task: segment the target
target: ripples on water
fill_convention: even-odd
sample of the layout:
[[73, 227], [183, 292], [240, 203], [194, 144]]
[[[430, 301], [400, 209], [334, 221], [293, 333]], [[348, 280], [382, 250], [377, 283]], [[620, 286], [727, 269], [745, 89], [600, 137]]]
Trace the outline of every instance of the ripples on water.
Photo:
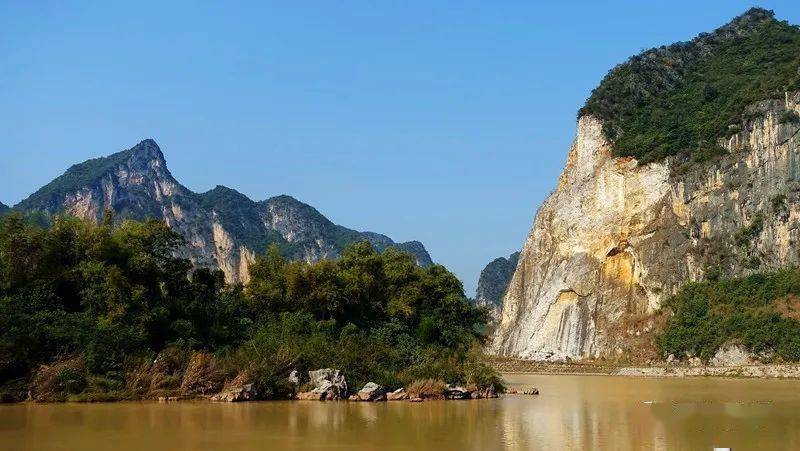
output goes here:
[[360, 403], [272, 402], [229, 404], [205, 402], [35, 405], [31, 404], [0, 406], [0, 450], [107, 450], [120, 451], [286, 449], [443, 450], [592, 449], [710, 449], [715, 445], [743, 449], [800, 449], [800, 381], [712, 379], [647, 379], [593, 376], [551, 376], [511, 375], [506, 377], [513, 386], [538, 386], [542, 394], [538, 396], [511, 395], [498, 400], [411, 403]]

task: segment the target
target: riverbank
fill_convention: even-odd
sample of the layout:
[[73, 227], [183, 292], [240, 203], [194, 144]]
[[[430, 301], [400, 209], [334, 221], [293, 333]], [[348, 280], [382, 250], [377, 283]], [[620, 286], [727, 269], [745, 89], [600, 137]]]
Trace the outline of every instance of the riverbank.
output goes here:
[[769, 364], [725, 366], [713, 366], [705, 365], [693, 366], [686, 364], [668, 364], [648, 366], [638, 366], [594, 361], [572, 362], [551, 362], [504, 358], [494, 358], [489, 364], [499, 372], [505, 374], [575, 375], [598, 375], [640, 377], [718, 377], [800, 379], [800, 364]]

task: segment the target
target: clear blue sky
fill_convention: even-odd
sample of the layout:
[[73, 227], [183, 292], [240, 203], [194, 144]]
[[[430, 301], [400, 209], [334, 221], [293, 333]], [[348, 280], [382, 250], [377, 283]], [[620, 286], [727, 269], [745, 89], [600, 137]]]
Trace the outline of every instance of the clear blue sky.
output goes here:
[[[422, 240], [435, 260], [457, 272], [472, 295], [480, 269], [490, 260], [521, 248], [539, 204], [555, 185], [574, 133], [575, 112], [609, 68], [643, 49], [692, 37], [722, 24], [755, 4], [741, 1], [598, 2], [468, 1], [342, 1], [224, 3], [0, 1], [0, 132], [0, 201], [13, 205], [75, 163], [127, 148], [150, 136], [159, 143], [176, 178], [198, 193], [222, 183], [258, 200], [285, 192], [314, 206], [335, 222], [353, 228], [384, 233], [396, 240]], [[800, 1], [764, 1], [759, 5], [775, 10], [778, 17], [800, 24]]]

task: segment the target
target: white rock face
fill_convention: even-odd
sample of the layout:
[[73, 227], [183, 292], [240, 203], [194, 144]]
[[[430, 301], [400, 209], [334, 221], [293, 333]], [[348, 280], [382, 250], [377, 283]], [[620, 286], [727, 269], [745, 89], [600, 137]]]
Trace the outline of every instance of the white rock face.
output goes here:
[[713, 366], [734, 366], [751, 365], [756, 362], [752, 354], [745, 349], [744, 346], [732, 343], [728, 343], [718, 349], [716, 353], [709, 362]]
[[[755, 118], [745, 123], [744, 131], [721, 143], [732, 153], [714, 162], [684, 166], [670, 159], [641, 166], [631, 157], [613, 157], [599, 121], [592, 117], [580, 117], [576, 137], [557, 187], [539, 209], [503, 302], [503, 316], [489, 349], [496, 354], [541, 360], [557, 360], [607, 356], [641, 356], [646, 350], [654, 358], [652, 335], [657, 327], [655, 315], [662, 302], [688, 280], [700, 280], [713, 271], [734, 276], [797, 263], [800, 222], [800, 152], [798, 148], [798, 124], [779, 122], [787, 109], [799, 110], [800, 95], [787, 95], [785, 102], [771, 101], [752, 106]], [[743, 229], [752, 229], [752, 237], [737, 239]]]
[[[571, 150], [557, 189], [539, 210], [532, 230], [528, 237], [506, 297], [500, 331], [495, 342], [495, 349], [500, 353], [538, 359], [560, 359], [598, 355], [596, 310], [599, 302], [606, 299], [612, 301], [615, 294], [626, 295], [637, 287], [645, 275], [635, 256], [635, 242], [650, 233], [644, 227], [654, 220], [655, 211], [649, 208], [669, 195], [669, 169], [660, 163], [639, 167], [634, 159], [612, 159], [609, 146], [602, 135], [602, 124], [594, 118], [584, 117], [579, 120], [577, 138]], [[645, 297], [636, 306], [615, 302], [608, 314], [619, 317], [628, 306], [641, 313], [650, 313], [656, 306]]]

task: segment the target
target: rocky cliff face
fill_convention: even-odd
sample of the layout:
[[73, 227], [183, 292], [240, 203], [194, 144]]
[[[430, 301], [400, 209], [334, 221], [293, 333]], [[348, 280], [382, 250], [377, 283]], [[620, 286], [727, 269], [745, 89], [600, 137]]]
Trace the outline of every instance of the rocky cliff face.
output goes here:
[[368, 240], [379, 250], [394, 246], [413, 254], [420, 265], [432, 264], [430, 257], [420, 242], [396, 243], [386, 236], [369, 232], [359, 232], [332, 223], [314, 208], [288, 196], [278, 196], [257, 203], [234, 190], [221, 186], [202, 194], [193, 193], [175, 180], [168, 169], [162, 152], [153, 140], [145, 140], [130, 149], [73, 166], [65, 173], [14, 207], [15, 210], [31, 213], [37, 212], [49, 215], [62, 213], [99, 222], [106, 210], [112, 210], [119, 219], [152, 217], [162, 219], [185, 238], [186, 244], [179, 252], [198, 266], [222, 268], [228, 280], [246, 282], [249, 278], [248, 268], [257, 252], [262, 252], [270, 243], [277, 243], [288, 258], [311, 262], [326, 258], [336, 258], [345, 246], [354, 242]]
[[501, 257], [496, 259], [491, 262], [481, 271], [476, 291], [475, 304], [488, 307], [495, 315], [499, 315], [502, 305], [502, 299], [511, 280], [518, 262], [520, 252], [516, 252], [507, 257]]
[[728, 153], [706, 163], [692, 163], [673, 157], [641, 166], [633, 157], [613, 157], [601, 120], [589, 115], [578, 120], [577, 136], [556, 189], [538, 211], [504, 301], [502, 319], [491, 347], [495, 353], [537, 359], [557, 359], [619, 356], [637, 358], [654, 357], [641, 347], [652, 346], [652, 332], [658, 327], [659, 315], [655, 315], [664, 299], [688, 281], [723, 275], [741, 275], [799, 263], [800, 211], [800, 124], [794, 113], [800, 112], [800, 94], [788, 92], [783, 100], [770, 100], [749, 106], [735, 130], [742, 130], [718, 142]]

